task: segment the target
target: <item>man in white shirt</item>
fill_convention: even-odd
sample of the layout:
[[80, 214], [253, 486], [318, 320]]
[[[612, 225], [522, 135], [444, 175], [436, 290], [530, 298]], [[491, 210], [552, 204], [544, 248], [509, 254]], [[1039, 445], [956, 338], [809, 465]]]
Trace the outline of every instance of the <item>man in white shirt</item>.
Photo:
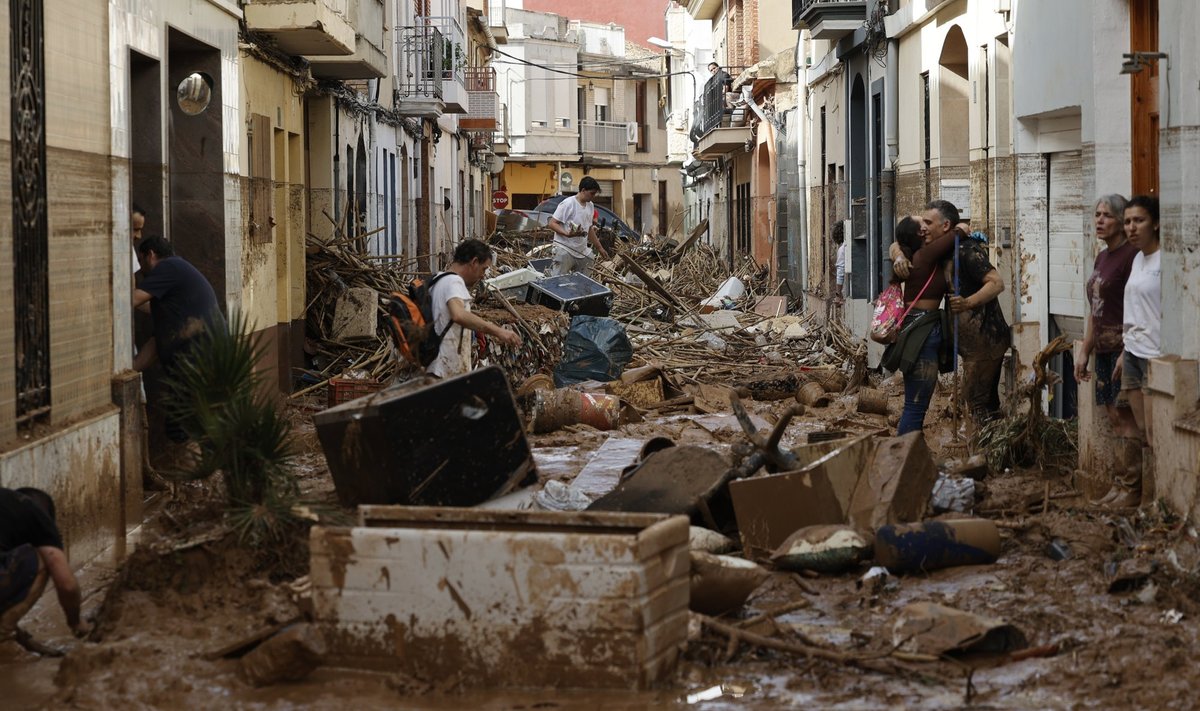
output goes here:
[[594, 260], [588, 245], [589, 241], [604, 260], [610, 258], [599, 241], [594, 221], [595, 209], [592, 202], [600, 190], [598, 182], [590, 176], [585, 176], [580, 182], [579, 191], [573, 196], [562, 199], [548, 225], [554, 233], [554, 265], [553, 274], [557, 276], [572, 272], [589, 273]]
[[470, 289], [484, 277], [493, 260], [493, 254], [487, 244], [477, 239], [469, 239], [459, 244], [455, 250], [452, 263], [444, 274], [438, 277], [431, 290], [433, 326], [436, 333], [443, 334], [438, 354], [426, 370], [427, 374], [440, 378], [446, 378], [468, 373], [471, 369], [472, 340], [467, 334], [468, 330], [488, 334], [513, 347], [519, 347], [523, 341], [516, 332], [492, 323], [470, 312], [472, 298]]

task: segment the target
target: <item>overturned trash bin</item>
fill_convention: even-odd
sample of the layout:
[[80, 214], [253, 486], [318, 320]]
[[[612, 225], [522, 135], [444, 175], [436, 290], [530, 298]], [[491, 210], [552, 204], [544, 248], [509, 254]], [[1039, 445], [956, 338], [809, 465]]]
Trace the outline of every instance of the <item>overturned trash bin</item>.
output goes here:
[[455, 506], [472, 506], [507, 493], [520, 484], [532, 484], [537, 480], [533, 459], [508, 381], [501, 370], [494, 366], [433, 383], [416, 381], [338, 406], [313, 415], [317, 431], [341, 504], [349, 506], [360, 504], [401, 504]]
[[644, 689], [671, 677], [687, 636], [690, 567], [687, 518], [680, 516], [578, 512], [571, 513], [408, 507], [360, 507], [361, 526], [351, 528], [314, 527], [310, 535], [314, 616], [328, 643], [327, 665], [401, 673], [427, 680], [455, 678], [470, 686]]

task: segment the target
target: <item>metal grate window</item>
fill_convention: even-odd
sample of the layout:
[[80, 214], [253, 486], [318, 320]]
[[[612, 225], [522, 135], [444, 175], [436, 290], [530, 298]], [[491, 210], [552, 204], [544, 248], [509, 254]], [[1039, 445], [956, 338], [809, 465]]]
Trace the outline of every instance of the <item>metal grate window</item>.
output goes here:
[[48, 417], [51, 403], [50, 383], [49, 280], [48, 250], [43, 11], [41, 0], [10, 0], [10, 90], [11, 102], [10, 125], [12, 152], [13, 293], [15, 320], [16, 417], [19, 428]]

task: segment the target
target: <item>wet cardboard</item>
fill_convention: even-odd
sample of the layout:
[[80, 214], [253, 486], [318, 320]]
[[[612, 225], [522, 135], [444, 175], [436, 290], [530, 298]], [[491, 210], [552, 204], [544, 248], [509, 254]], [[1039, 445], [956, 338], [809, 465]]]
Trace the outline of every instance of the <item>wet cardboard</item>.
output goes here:
[[886, 524], [918, 521], [924, 516], [937, 474], [937, 470], [922, 434], [919, 430], [900, 437], [882, 438], [877, 440], [874, 457], [866, 474], [857, 483], [849, 509], [849, 522], [855, 526], [873, 529]]
[[1002, 620], [977, 615], [934, 603], [921, 602], [908, 605], [901, 612], [893, 627], [893, 643], [902, 650], [916, 653], [938, 655], [955, 652], [1006, 652], [1023, 648], [1028, 645], [1024, 634], [1014, 626]]
[[798, 448], [794, 451], [801, 459], [814, 458], [800, 470], [739, 480], [730, 483], [730, 492], [744, 548], [750, 556], [767, 557], [797, 530], [811, 525], [844, 523], [858, 481], [871, 461], [873, 443], [868, 436], [847, 441], [822, 443]]
[[726, 458], [709, 448], [693, 446], [675, 446], [655, 452], [648, 457], [610, 492], [593, 502], [588, 511], [614, 511], [698, 515], [701, 503], [713, 509], [718, 508], [712, 499], [722, 492], [724, 479], [730, 466]]

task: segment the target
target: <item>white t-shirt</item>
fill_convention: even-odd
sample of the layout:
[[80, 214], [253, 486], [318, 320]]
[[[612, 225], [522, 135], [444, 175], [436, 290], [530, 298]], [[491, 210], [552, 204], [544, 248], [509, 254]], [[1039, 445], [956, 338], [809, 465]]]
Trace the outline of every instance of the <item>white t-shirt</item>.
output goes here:
[[435, 333], [445, 332], [437, 357], [427, 368], [426, 372], [444, 378], [463, 374], [471, 370], [471, 353], [472, 339], [464, 334], [468, 332], [463, 326], [456, 324], [452, 325], [448, 303], [451, 298], [460, 298], [468, 312], [473, 298], [461, 276], [451, 273], [437, 280], [431, 291], [432, 309]]
[[1161, 343], [1160, 336], [1162, 316], [1161, 297], [1161, 249], [1148, 256], [1140, 251], [1135, 255], [1124, 293], [1123, 340], [1125, 350], [1138, 358], [1147, 359], [1161, 357]]
[[583, 233], [574, 237], [564, 237], [556, 233], [554, 239], [556, 250], [561, 249], [576, 257], [591, 257], [591, 252], [589, 248], [587, 235], [594, 221], [595, 208], [591, 202], [582, 205], [576, 196], [569, 196], [560, 202], [554, 213], [553, 218], [562, 223], [564, 227], [570, 230], [572, 224], [579, 226]]

